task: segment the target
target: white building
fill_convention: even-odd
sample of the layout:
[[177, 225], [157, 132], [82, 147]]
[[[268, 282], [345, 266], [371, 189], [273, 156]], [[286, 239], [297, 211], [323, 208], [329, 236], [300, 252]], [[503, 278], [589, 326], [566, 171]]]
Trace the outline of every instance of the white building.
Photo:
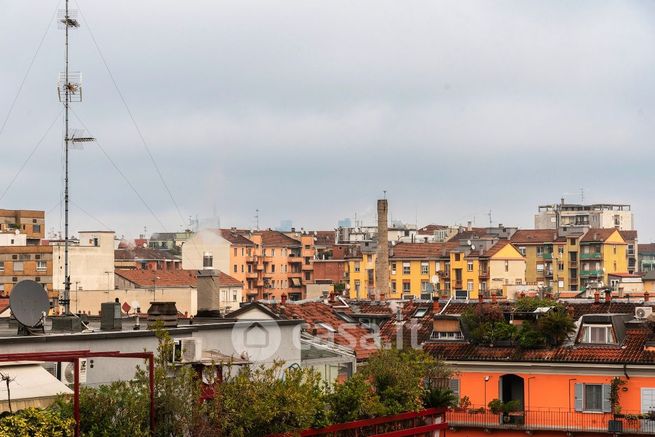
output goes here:
[[[69, 244], [69, 262], [71, 290], [114, 290], [114, 231], [80, 231], [78, 240]], [[53, 289], [61, 291], [64, 287], [64, 241], [54, 241], [50, 243], [53, 247]]]
[[624, 204], [574, 204], [564, 203], [563, 198], [561, 204], [545, 205], [539, 206], [538, 212], [535, 216], [535, 229], [555, 229], [565, 227], [610, 228], [616, 228], [620, 230], [634, 230], [634, 219], [630, 205]]
[[201, 270], [206, 269], [219, 270], [225, 272], [230, 272], [230, 242], [222, 237], [217, 230], [202, 230], [192, 236], [182, 244], [182, 269], [187, 270]]

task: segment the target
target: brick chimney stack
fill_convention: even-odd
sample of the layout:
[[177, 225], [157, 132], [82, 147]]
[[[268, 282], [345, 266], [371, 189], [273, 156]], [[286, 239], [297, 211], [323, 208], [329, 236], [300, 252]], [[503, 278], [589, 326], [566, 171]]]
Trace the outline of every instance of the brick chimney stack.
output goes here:
[[432, 309], [433, 315], [435, 315], [439, 314], [440, 310], [440, 305], [438, 296], [434, 296], [433, 299], [432, 305]]
[[599, 304], [600, 302], [600, 293], [597, 291], [595, 291], [594, 294], [594, 302], [595, 304]]
[[644, 293], [644, 302], [648, 302], [649, 300], [649, 293], [650, 292], [646, 291]]
[[612, 298], [611, 290], [606, 290], [605, 293], [605, 301], [606, 303], [610, 303]]
[[375, 266], [375, 298], [379, 299], [381, 295], [385, 296], [389, 295], [389, 258], [388, 235], [388, 204], [387, 199], [379, 199], [377, 203], [378, 229], [378, 242]]
[[284, 292], [281, 296], [281, 304], [284, 305], [286, 304], [287, 300], [287, 294], [285, 293]]

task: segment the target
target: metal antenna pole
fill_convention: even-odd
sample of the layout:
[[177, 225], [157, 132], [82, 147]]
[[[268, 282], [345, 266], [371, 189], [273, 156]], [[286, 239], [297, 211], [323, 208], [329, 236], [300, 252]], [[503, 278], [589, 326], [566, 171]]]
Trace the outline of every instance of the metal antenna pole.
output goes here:
[[65, 193], [64, 197], [65, 209], [64, 256], [64, 314], [70, 314], [70, 286], [69, 263], [69, 98], [69, 27], [68, 23], [69, 19], [69, 0], [65, 1], [65, 19], [66, 21], [65, 30], [65, 99], [64, 103], [65, 109]]

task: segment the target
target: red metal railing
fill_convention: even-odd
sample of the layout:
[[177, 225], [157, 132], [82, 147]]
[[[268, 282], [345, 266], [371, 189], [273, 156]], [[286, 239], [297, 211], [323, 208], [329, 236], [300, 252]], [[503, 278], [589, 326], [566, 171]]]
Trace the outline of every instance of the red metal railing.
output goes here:
[[638, 413], [621, 415], [616, 417], [610, 413], [564, 411], [554, 410], [524, 411], [506, 414], [494, 414], [486, 410], [471, 408], [465, 411], [448, 411], [446, 417], [450, 428], [479, 428], [501, 430], [514, 430], [537, 431], [542, 430], [572, 432], [591, 432], [606, 433], [610, 432], [636, 434], [655, 434], [655, 420], [650, 420], [645, 416]]
[[[311, 429], [299, 432], [301, 437], [433, 437], [445, 435], [445, 430], [448, 426], [445, 419], [446, 410], [442, 408], [433, 408], [415, 412], [410, 412], [392, 416], [387, 416], [338, 424], [318, 429]], [[287, 434], [277, 434], [268, 437], [287, 437]]]

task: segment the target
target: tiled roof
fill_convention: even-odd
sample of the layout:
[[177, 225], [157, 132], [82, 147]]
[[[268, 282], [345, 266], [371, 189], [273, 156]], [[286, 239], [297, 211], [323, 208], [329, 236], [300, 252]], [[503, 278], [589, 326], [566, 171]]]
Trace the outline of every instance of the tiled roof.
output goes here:
[[597, 346], [577, 345], [543, 349], [522, 350], [514, 347], [496, 347], [478, 346], [463, 342], [428, 342], [423, 345], [423, 349], [437, 358], [449, 361], [482, 361], [537, 362], [590, 363], [641, 364], [652, 364], [655, 359], [655, 352], [645, 350], [644, 345], [652, 337], [652, 331], [640, 325], [636, 327], [629, 327], [625, 332], [625, 337], [622, 344], [614, 346], [606, 345]]
[[[378, 349], [376, 342], [376, 336], [371, 330], [360, 324], [347, 322], [339, 317], [331, 306], [321, 302], [310, 302], [298, 303], [288, 302], [284, 305], [274, 304], [266, 304], [270, 309], [282, 318], [289, 319], [302, 319], [307, 323], [306, 330], [311, 333], [321, 338], [330, 340], [339, 345], [353, 349], [358, 360], [365, 360]], [[337, 332], [332, 332], [330, 328]]]
[[124, 269], [115, 269], [115, 274], [139, 287], [145, 288], [152, 287], [155, 280], [157, 287], [196, 287], [197, 283], [196, 270], [146, 270]]
[[655, 255], [655, 243], [650, 243], [646, 244], [638, 244], [638, 251], [639, 255], [642, 255], [651, 254]]
[[177, 257], [170, 252], [165, 250], [160, 250], [141, 247], [135, 247], [131, 249], [118, 249], [114, 251], [115, 260], [173, 260]]
[[603, 242], [607, 240], [616, 230], [615, 228], [601, 228], [597, 229], [591, 229], [582, 237], [580, 241], [584, 243], [589, 242]]
[[233, 244], [237, 245], [250, 246], [254, 246], [254, 243], [247, 238], [243, 235], [243, 231], [239, 233], [239, 230], [229, 229], [219, 229], [218, 231], [223, 238]]
[[352, 301], [349, 303], [354, 314], [379, 315], [384, 315], [388, 316], [392, 315], [389, 305], [384, 302], [360, 301]]
[[492, 257], [493, 256], [508, 245], [512, 245], [511, 244], [508, 240], [500, 240], [497, 242], [486, 251], [485, 250], [484, 256], [488, 257]]
[[[425, 302], [409, 301], [403, 303], [401, 311], [403, 321], [399, 321], [397, 315], [391, 318], [381, 326], [380, 335], [385, 343], [397, 343], [398, 339], [398, 331], [402, 329], [402, 335], [403, 347], [413, 346], [413, 343], [420, 345], [429, 339], [432, 331], [433, 323], [433, 306], [432, 302]], [[418, 309], [424, 309], [428, 311], [420, 318], [412, 317]]]
[[465, 229], [462, 231], [457, 233], [451, 237], [448, 241], [456, 241], [480, 238], [489, 236], [487, 228], [478, 228], [474, 227], [469, 230]]
[[445, 256], [453, 249], [458, 246], [458, 242], [448, 242], [444, 243], [400, 243], [395, 245], [391, 250], [390, 259], [406, 259], [410, 258], [427, 259], [433, 259]]
[[557, 231], [550, 229], [522, 229], [515, 232], [510, 239], [511, 242], [515, 244], [540, 244], [558, 241]]
[[[115, 274], [133, 283], [138, 287], [147, 288], [153, 286], [153, 279], [156, 279], [156, 287], [197, 287], [197, 270], [155, 270], [115, 269]], [[241, 282], [221, 271], [214, 271], [217, 276], [217, 282], [219, 286], [231, 287], [242, 286]]]
[[638, 231], [636, 230], [619, 230], [619, 232], [622, 237], [626, 242], [629, 241], [636, 241], [638, 237]]
[[263, 231], [257, 231], [256, 233], [261, 236], [262, 240], [262, 245], [270, 247], [298, 247], [301, 245], [299, 241], [288, 236], [281, 232], [277, 231], [269, 230]]
[[315, 245], [324, 246], [330, 246], [335, 244], [336, 232], [334, 231], [316, 231], [315, 240]]

